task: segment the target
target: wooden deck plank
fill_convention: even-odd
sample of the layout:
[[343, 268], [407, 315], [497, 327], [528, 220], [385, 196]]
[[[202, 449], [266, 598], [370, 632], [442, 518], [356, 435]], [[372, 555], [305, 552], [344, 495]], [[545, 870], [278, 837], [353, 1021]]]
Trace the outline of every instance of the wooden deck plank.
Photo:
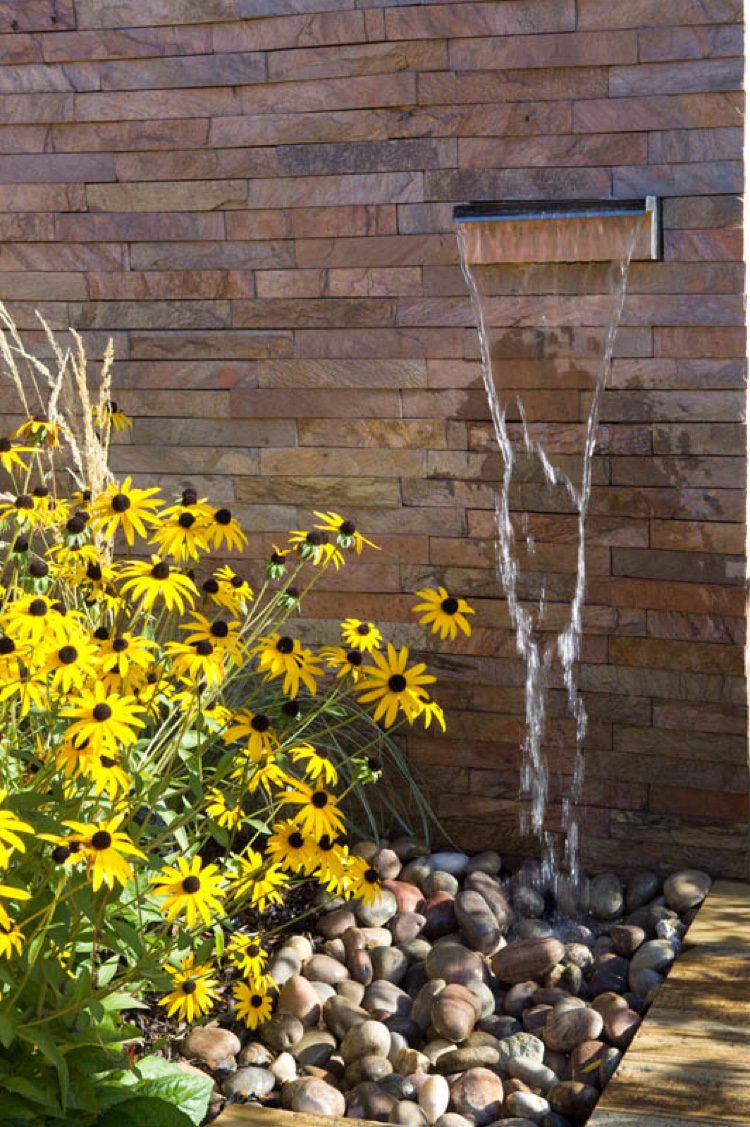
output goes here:
[[738, 882], [716, 881], [685, 938], [685, 946], [592, 1117], [587, 1127], [726, 1127], [750, 1122], [750, 886]]

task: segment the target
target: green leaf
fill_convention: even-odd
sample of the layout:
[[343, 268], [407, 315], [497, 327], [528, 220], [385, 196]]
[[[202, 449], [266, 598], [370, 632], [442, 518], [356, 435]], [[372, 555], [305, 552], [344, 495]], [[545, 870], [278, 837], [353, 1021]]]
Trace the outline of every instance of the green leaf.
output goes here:
[[10, 1048], [16, 1037], [16, 1029], [21, 1016], [17, 1011], [8, 1008], [0, 1012], [0, 1042], [4, 1048]]
[[[179, 1108], [187, 1123], [198, 1126], [205, 1117], [214, 1083], [210, 1077], [185, 1072], [176, 1065], [157, 1055], [152, 1055], [139, 1061], [132, 1070], [120, 1072], [117, 1076], [117, 1083], [103, 1086], [99, 1093], [100, 1106], [120, 1111], [125, 1100], [133, 1100], [136, 1096], [162, 1101]], [[115, 1127], [121, 1127], [118, 1120]]]
[[40, 1027], [35, 1027], [30, 1033], [20, 1026], [19, 1036], [22, 1040], [27, 1041], [39, 1050], [55, 1068], [57, 1072], [60, 1091], [60, 1101], [64, 1109], [66, 1104], [69, 1084], [69, 1071], [65, 1060], [52, 1036]]
[[139, 1001], [123, 991], [117, 991], [108, 995], [101, 999], [101, 1006], [105, 1012], [115, 1012], [132, 1009], [139, 1009], [148, 1010], [150, 1006]]
[[104, 1114], [97, 1122], [97, 1127], [193, 1127], [194, 1122], [183, 1112], [164, 1099], [138, 1096], [117, 1105]]

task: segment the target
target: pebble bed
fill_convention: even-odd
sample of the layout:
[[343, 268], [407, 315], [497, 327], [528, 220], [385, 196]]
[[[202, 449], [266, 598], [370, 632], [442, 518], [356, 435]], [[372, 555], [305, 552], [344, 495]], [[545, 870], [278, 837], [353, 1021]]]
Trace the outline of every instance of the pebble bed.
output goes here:
[[551, 896], [539, 893], [539, 867], [529, 860], [513, 873], [504, 872], [498, 853], [429, 852], [418, 840], [401, 839], [391, 844], [360, 843], [356, 851], [366, 854], [383, 879], [383, 894], [378, 904], [329, 905], [316, 922], [313, 936], [291, 935], [277, 951], [269, 968], [281, 989], [273, 1019], [244, 1038], [216, 1023], [194, 1028], [179, 1045], [186, 1067], [210, 1071], [216, 1084], [209, 1120], [228, 1102], [252, 1102], [302, 1113], [367, 1119], [416, 1127], [574, 1127], [587, 1121], [681, 947], [683, 935], [712, 884], [709, 875], [695, 870], [677, 871], [664, 880], [652, 872], [641, 872], [624, 882], [613, 872], [582, 879], [577, 920], [561, 916]]

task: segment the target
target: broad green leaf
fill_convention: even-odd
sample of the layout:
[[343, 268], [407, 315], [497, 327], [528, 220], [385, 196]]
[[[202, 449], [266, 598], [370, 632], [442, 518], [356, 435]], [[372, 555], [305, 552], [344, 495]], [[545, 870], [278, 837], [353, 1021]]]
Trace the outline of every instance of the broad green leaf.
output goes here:
[[117, 1105], [106, 1112], [97, 1122], [96, 1127], [193, 1127], [194, 1122], [183, 1112], [164, 1099], [138, 1096]]
[[141, 1002], [124, 992], [117, 991], [104, 997], [101, 1001], [101, 1005], [105, 1012], [115, 1012], [132, 1009], [139, 1009], [148, 1010], [149, 1006], [145, 1003]]

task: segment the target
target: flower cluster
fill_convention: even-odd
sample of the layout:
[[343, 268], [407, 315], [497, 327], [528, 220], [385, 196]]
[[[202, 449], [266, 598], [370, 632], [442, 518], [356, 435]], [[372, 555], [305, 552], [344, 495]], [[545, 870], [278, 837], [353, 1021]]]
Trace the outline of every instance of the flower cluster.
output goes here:
[[[376, 623], [350, 617], [341, 622], [339, 642], [315, 648], [289, 622], [320, 575], [377, 546], [336, 511], [321, 512], [272, 550], [252, 584], [235, 566], [249, 541], [234, 514], [188, 488], [175, 498], [112, 477], [91, 489], [84, 480], [69, 497], [58, 490], [59, 470], [50, 470], [50, 456], [66, 448], [66, 421], [37, 414], [0, 442], [0, 460], [10, 485], [0, 496], [0, 752], [4, 790], [0, 791], [0, 1022], [20, 1035], [113, 996], [161, 984], [159, 1003], [170, 1017], [192, 1022], [222, 1000], [229, 977], [235, 1016], [253, 1029], [272, 1013], [275, 985], [267, 970], [270, 936], [262, 930], [263, 913], [282, 903], [291, 886], [310, 881], [332, 896], [373, 902], [380, 896], [378, 873], [349, 846], [344, 800], [368, 776], [367, 749], [400, 723], [446, 726], [426, 665], [384, 639]], [[469, 633], [470, 606], [441, 587], [418, 591], [414, 611], [441, 639]], [[369, 712], [369, 734], [359, 750], [343, 744], [337, 732]], [[95, 425], [124, 431], [130, 420], [110, 401], [93, 412]]]

